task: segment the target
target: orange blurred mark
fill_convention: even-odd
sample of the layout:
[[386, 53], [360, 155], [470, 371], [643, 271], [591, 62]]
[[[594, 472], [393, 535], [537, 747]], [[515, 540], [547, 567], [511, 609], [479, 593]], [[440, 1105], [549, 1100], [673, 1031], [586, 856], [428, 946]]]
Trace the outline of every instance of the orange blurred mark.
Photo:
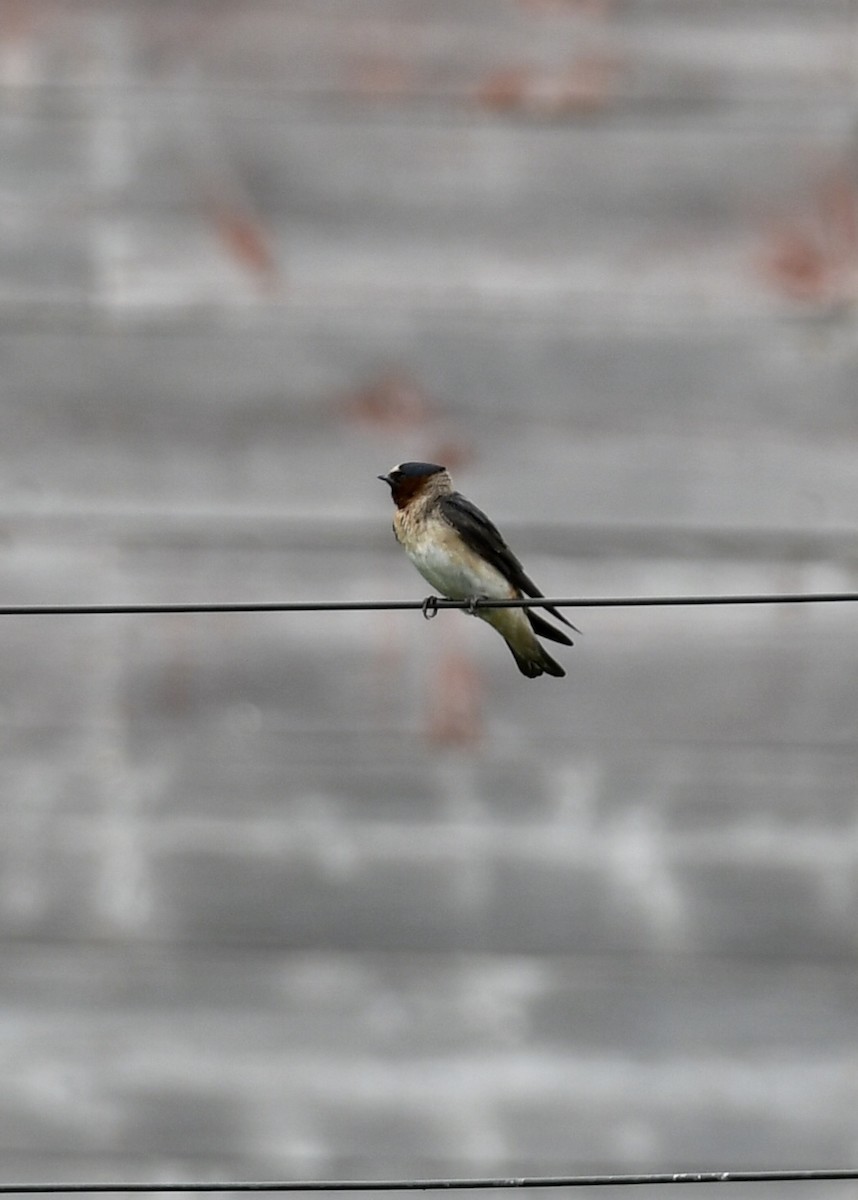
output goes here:
[[434, 451], [429, 455], [429, 461], [438, 463], [453, 472], [473, 461], [474, 455], [472, 447], [466, 445], [461, 442], [450, 439], [445, 439], [436, 443]]
[[41, 78], [39, 38], [43, 36], [43, 28], [56, 14], [56, 7], [54, 3], [47, 4], [38, 0], [0, 0], [0, 86], [10, 94], [17, 91], [24, 91], [40, 84]]
[[823, 299], [828, 293], [830, 282], [830, 269], [818, 240], [812, 233], [790, 225], [783, 225], [773, 236], [771, 249], [764, 259], [763, 270], [770, 283], [790, 298], [811, 301]]
[[255, 214], [228, 204], [215, 202], [207, 206], [207, 211], [222, 244], [231, 258], [244, 270], [255, 277], [266, 290], [274, 290], [279, 281], [279, 270], [271, 242], [270, 232]]
[[55, 8], [54, 4], [48, 5], [37, 0], [0, 0], [0, 41], [19, 41], [25, 39], [39, 23], [52, 15]]
[[425, 392], [415, 380], [405, 372], [394, 369], [342, 399], [341, 406], [347, 417], [373, 426], [403, 430], [412, 429], [424, 425], [430, 417], [432, 406]]
[[819, 204], [822, 217], [838, 245], [849, 252], [851, 257], [858, 257], [858, 189], [854, 178], [845, 168], [831, 174], [824, 182], [820, 190]]
[[428, 714], [428, 737], [434, 744], [448, 746], [471, 746], [480, 742], [484, 733], [482, 710], [483, 688], [481, 678], [471, 659], [457, 650], [447, 650], [442, 654], [431, 686]]
[[604, 109], [616, 98], [618, 81], [622, 68], [619, 59], [605, 56], [593, 56], [580, 59], [563, 71], [553, 72], [514, 67], [497, 69], [485, 78], [477, 93], [478, 101], [492, 110], [521, 112], [552, 117], [572, 113], [587, 113]]
[[855, 298], [858, 281], [858, 189], [854, 178], [847, 168], [840, 167], [826, 175], [820, 182], [813, 196], [810, 211], [792, 220], [778, 222], [761, 261], [762, 273], [769, 283], [788, 298], [808, 302], [848, 301]]

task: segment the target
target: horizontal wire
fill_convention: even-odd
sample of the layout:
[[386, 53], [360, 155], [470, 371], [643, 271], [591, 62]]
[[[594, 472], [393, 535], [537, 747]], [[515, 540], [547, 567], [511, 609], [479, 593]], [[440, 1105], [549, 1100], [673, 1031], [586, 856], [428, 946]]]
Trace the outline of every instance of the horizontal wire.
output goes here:
[[858, 1181], [858, 1168], [840, 1169], [684, 1172], [632, 1174], [598, 1174], [574, 1176], [560, 1176], [416, 1179], [275, 1181], [188, 1181], [168, 1183], [120, 1182], [0, 1184], [0, 1194], [146, 1193], [165, 1192], [181, 1193], [254, 1192], [330, 1192], [467, 1190], [592, 1187], [685, 1184], [833, 1181]]
[[596, 608], [838, 603], [858, 602], [858, 592], [821, 592], [811, 593], [651, 596], [625, 597], [528, 598], [455, 600], [431, 596], [423, 600], [326, 601], [291, 602], [188, 603], [47, 605], [0, 605], [0, 616], [189, 614], [200, 613], [319, 612], [393, 610], [423, 610], [425, 615], [433, 615], [439, 609], [487, 609], [545, 607], [566, 608]]

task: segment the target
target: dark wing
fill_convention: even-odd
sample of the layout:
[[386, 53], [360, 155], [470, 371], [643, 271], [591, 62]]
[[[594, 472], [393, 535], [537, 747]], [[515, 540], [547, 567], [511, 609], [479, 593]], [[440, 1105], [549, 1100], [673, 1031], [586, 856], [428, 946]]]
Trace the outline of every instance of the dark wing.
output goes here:
[[[499, 531], [483, 512], [458, 492], [453, 492], [440, 498], [439, 503], [441, 515], [459, 533], [466, 545], [497, 569], [510, 584], [523, 594], [532, 598], [541, 598], [543, 594], [526, 574], [520, 562], [508, 547]], [[556, 641], [572, 645], [571, 640], [528, 609], [527, 615], [535, 632]], [[554, 607], [545, 604], [545, 610], [576, 632], [580, 632]]]

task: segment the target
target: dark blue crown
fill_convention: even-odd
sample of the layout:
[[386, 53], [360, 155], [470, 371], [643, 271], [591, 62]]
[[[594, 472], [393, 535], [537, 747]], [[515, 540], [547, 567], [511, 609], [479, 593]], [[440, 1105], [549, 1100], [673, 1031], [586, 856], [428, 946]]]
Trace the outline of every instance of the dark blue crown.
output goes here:
[[423, 477], [444, 471], [444, 467], [436, 464], [421, 462], [408, 462], [400, 464], [396, 470], [398, 474], [404, 477]]

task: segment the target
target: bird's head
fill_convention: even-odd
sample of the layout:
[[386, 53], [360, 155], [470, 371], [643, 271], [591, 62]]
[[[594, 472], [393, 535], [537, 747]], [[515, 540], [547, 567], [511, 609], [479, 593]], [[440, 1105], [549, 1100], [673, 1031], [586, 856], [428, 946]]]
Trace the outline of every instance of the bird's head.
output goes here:
[[423, 462], [406, 462], [394, 467], [385, 475], [379, 475], [378, 478], [390, 486], [393, 500], [398, 508], [404, 508], [414, 499], [430, 491], [440, 494], [451, 489], [450, 478], [444, 466]]

